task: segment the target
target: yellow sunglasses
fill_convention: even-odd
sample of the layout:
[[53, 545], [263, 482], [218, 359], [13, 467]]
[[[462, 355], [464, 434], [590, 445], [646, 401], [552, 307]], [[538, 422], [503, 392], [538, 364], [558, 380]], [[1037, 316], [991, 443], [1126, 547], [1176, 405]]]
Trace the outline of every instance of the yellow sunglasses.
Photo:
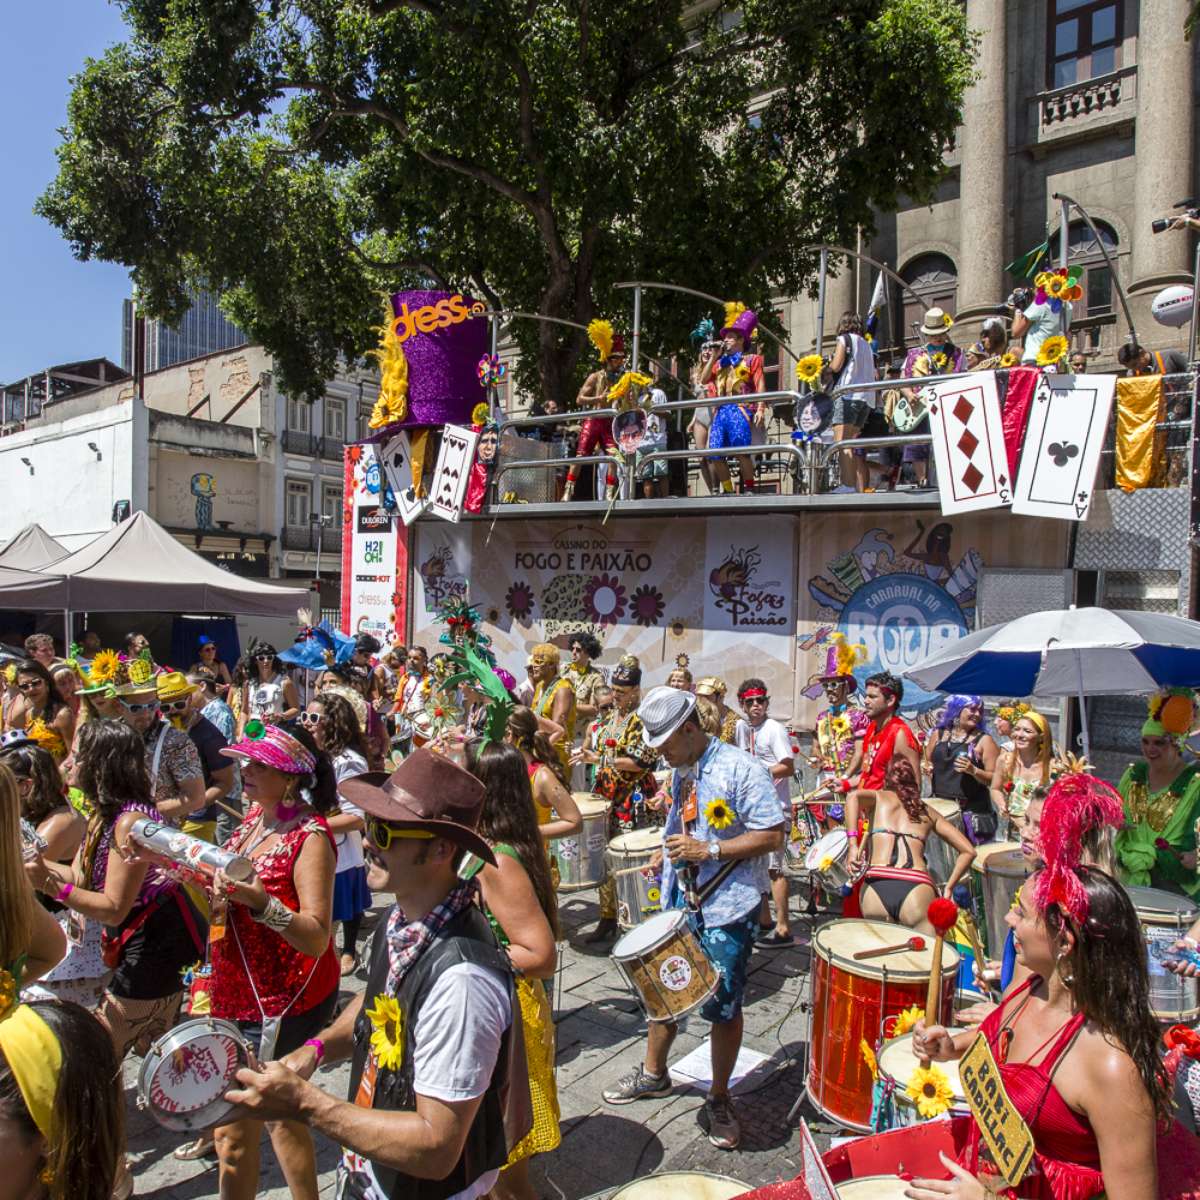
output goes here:
[[390, 846], [393, 840], [406, 839], [413, 839], [432, 840], [435, 835], [425, 830], [399, 829], [376, 817], [366, 816], [365, 821], [365, 830], [370, 840], [378, 849], [386, 851]]

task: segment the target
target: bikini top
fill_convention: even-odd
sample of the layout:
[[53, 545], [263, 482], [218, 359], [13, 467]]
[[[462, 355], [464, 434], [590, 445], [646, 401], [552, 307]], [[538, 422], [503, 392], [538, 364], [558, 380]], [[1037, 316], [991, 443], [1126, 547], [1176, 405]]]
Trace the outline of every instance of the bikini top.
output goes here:
[[[909, 868], [914, 866], [915, 860], [907, 840], [901, 841], [901, 839], [910, 839], [924, 845], [927, 835], [916, 835], [883, 827], [872, 829], [870, 836], [874, 837], [878, 834], [891, 834], [894, 838], [890, 860], [886, 865], [898, 867]], [[900, 862], [900, 848], [903, 844], [905, 854], [905, 861]]]

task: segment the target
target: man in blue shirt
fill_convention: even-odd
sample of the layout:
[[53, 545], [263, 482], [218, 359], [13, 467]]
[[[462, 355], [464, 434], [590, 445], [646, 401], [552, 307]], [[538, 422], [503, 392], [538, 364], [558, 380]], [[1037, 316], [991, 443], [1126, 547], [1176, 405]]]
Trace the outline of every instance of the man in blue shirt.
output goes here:
[[[768, 889], [767, 854], [782, 848], [785, 832], [775, 788], [766, 769], [752, 756], [703, 733], [692, 694], [661, 686], [648, 693], [638, 710], [647, 745], [659, 750], [674, 770], [671, 788], [672, 801], [664, 829], [664, 850], [650, 864], [656, 868], [661, 861], [663, 908], [683, 907], [684, 876], [692, 876], [692, 890], [699, 891], [731, 862], [737, 863], [703, 901], [694, 919], [705, 950], [721, 974], [717, 990], [699, 1011], [711, 1024], [712, 1082], [705, 1106], [711, 1144], [732, 1151], [740, 1142], [741, 1130], [727, 1087], [742, 1041], [742, 1008], [747, 966], [757, 932], [760, 897]], [[674, 1022], [650, 1021], [645, 1061], [602, 1094], [611, 1105], [667, 1095], [672, 1088], [666, 1060], [678, 1028]]]

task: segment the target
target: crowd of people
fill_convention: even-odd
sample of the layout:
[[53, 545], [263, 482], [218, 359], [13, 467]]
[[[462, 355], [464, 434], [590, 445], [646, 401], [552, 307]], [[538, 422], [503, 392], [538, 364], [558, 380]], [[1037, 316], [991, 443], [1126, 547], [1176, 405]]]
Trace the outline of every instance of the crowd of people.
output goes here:
[[[216, 1155], [223, 1198], [257, 1194], [263, 1127], [293, 1197], [317, 1197], [314, 1130], [343, 1146], [338, 1195], [353, 1198], [536, 1196], [528, 1163], [560, 1143], [551, 983], [560, 960], [559, 880], [578, 869], [586, 814], [599, 803], [604, 841], [651, 830], [656, 911], [679, 914], [715, 977], [697, 1012], [711, 1027], [711, 1073], [702, 1122], [715, 1148], [737, 1149], [744, 1115], [731, 1096], [751, 956], [795, 945], [796, 881], [788, 856], [840, 830], [851, 888], [812, 897], [826, 911], [931, 933], [934, 900], [959, 896], [976, 856], [999, 841], [1020, 842], [1028, 875], [1006, 920], [1013, 937], [977, 970], [985, 1000], [974, 1014], [1037, 1144], [1037, 1173], [1014, 1196], [1183, 1197], [1179, 1164], [1198, 1164], [1193, 1101], [1169, 1074], [1150, 1002], [1146, 949], [1129, 888], [1196, 896], [1200, 773], [1185, 755], [1200, 714], [1188, 688], [1155, 695], [1142, 731], [1142, 754], [1112, 789], [1056, 744], [1046, 715], [1018, 700], [989, 713], [979, 696], [949, 696], [931, 726], [903, 718], [904, 681], [884, 671], [860, 681], [861, 649], [834, 635], [825, 670], [810, 681], [825, 698], [810, 732], [777, 721], [764, 679], [694, 678], [685, 666], [646, 692], [636, 657], [601, 666], [602, 647], [590, 632], [533, 647], [522, 683], [490, 657], [474, 611], [462, 605], [448, 621], [441, 649], [383, 647], [364, 634], [309, 687], [272, 646], [256, 641], [230, 670], [207, 639], [186, 672], [157, 663], [140, 634], [115, 653], [89, 635], [60, 659], [51, 638], [35, 634], [7, 675], [0, 740], [0, 848], [7, 884], [0, 902], [0, 1126], [22, 1197], [95, 1200], [130, 1194], [119, 1065], [199, 1015], [231, 1022], [245, 1051], [220, 1122], [177, 1146], [180, 1159]], [[666, 1096], [677, 1018], [651, 1018], [642, 1062], [602, 1093], [619, 1106]], [[148, 852], [136, 832], [148, 819], [234, 855], [208, 878], [177, 870]], [[914, 1182], [915, 1195], [983, 1196], [988, 1167], [975, 1135], [945, 1181]], [[618, 950], [639, 916], [619, 913], [615, 875], [607, 869], [598, 885], [598, 921], [586, 941]], [[936, 1062], [959, 1057], [973, 1039], [933, 1022], [917, 1024], [917, 1049]], [[1200, 920], [1172, 947], [1162, 970], [1200, 975]], [[334, 1097], [313, 1076], [338, 1059], [352, 1062], [349, 1094]], [[933, 846], [946, 846], [948, 870], [935, 876]], [[357, 973], [366, 986], [347, 1000], [342, 980]]]

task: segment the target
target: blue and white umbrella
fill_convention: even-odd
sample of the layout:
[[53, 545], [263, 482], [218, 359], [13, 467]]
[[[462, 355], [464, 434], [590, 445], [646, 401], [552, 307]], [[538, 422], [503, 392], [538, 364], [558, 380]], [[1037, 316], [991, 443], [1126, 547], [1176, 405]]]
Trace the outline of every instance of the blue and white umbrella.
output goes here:
[[917, 685], [929, 691], [1012, 697], [1080, 697], [1085, 755], [1089, 750], [1084, 696], [1148, 694], [1164, 686], [1200, 686], [1200, 623], [1166, 614], [1089, 607], [1033, 613], [973, 633], [951, 644], [906, 673]]

